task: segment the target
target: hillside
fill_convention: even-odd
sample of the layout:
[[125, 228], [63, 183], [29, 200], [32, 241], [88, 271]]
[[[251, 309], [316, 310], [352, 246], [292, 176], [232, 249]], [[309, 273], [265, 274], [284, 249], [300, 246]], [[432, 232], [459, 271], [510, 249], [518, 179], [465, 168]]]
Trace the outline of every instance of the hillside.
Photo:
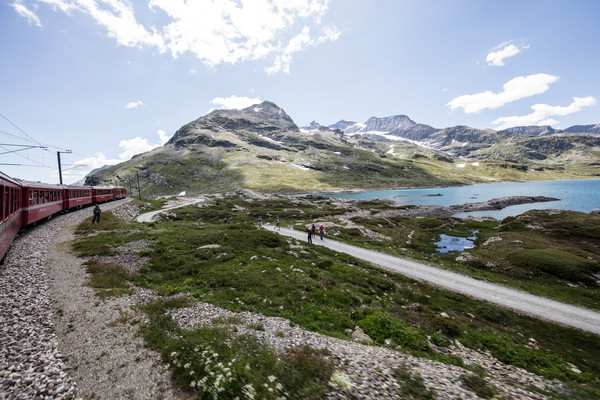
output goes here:
[[596, 162], [600, 153], [600, 135], [594, 133], [594, 126], [582, 126], [577, 134], [575, 126], [564, 131], [535, 127], [512, 128], [506, 131], [480, 130], [464, 126], [441, 129], [416, 123], [404, 115], [382, 118], [371, 118], [363, 124], [343, 120], [326, 128], [314, 122], [301, 130], [282, 108], [267, 101], [241, 110], [216, 110], [181, 127], [164, 146], [135, 156], [129, 161], [91, 173], [85, 181], [90, 185], [117, 184], [127, 186], [136, 184], [138, 174], [143, 193], [147, 196], [179, 193], [185, 190], [188, 194], [222, 192], [241, 187], [267, 192], [327, 191], [448, 185], [505, 180], [567, 179], [597, 176], [600, 171]]

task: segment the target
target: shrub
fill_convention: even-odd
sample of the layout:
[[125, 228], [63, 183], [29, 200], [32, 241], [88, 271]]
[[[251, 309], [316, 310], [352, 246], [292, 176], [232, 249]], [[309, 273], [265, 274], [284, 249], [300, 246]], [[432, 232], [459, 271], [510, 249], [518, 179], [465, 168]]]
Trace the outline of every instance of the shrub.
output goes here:
[[494, 388], [490, 387], [483, 377], [476, 375], [461, 375], [461, 381], [481, 398], [487, 399], [491, 398], [495, 396], [497, 392]]
[[393, 319], [387, 315], [381, 312], [376, 312], [359, 321], [358, 324], [361, 329], [375, 341], [381, 344], [387, 339], [391, 339], [397, 344], [411, 348], [415, 350], [426, 350], [429, 348], [425, 334], [418, 329], [407, 326], [401, 322]]
[[499, 324], [503, 324], [508, 323], [510, 319], [509, 315], [503, 310], [497, 307], [486, 305], [482, 305], [476, 308], [477, 314], [483, 318], [488, 321]]
[[401, 398], [405, 399], [420, 400], [433, 400], [435, 397], [435, 392], [426, 387], [421, 376], [412, 376], [407, 367], [404, 365], [394, 371], [394, 375], [399, 384], [401, 389], [399, 390]]
[[598, 269], [598, 265], [594, 262], [573, 254], [559, 250], [553, 249], [526, 249], [512, 252], [508, 258], [512, 263], [521, 268], [532, 270], [538, 270], [572, 282], [582, 282], [588, 284], [595, 284], [595, 279], [589, 274]]

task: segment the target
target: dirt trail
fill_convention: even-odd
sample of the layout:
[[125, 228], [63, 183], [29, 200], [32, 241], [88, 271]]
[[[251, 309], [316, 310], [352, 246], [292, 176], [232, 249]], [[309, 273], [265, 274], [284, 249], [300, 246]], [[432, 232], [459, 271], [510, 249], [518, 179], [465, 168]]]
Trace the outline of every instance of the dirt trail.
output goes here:
[[[541, 319], [573, 327], [600, 335], [600, 313], [595, 311], [559, 302], [500, 285], [479, 280], [463, 275], [434, 267], [430, 265], [377, 252], [338, 242], [327, 238], [322, 241], [316, 236], [313, 240], [313, 245], [321, 245], [336, 251], [345, 253], [371, 263], [389, 271], [399, 273], [405, 276], [478, 299], [483, 300]], [[273, 226], [265, 226], [266, 229], [303, 241], [307, 240], [306, 233], [285, 228], [275, 231]]]
[[[138, 310], [133, 307], [134, 300], [129, 296], [100, 300], [95, 294], [94, 290], [86, 285], [87, 274], [81, 258], [77, 258], [71, 251], [71, 244], [75, 237], [73, 233], [75, 226], [82, 218], [89, 218], [87, 209], [75, 222], [64, 227], [53, 238], [48, 250], [48, 277], [49, 289], [55, 310], [53, 318], [60, 349], [68, 364], [73, 367], [72, 374], [78, 385], [78, 394], [87, 399], [177, 399], [186, 398], [185, 394], [174, 388], [169, 373], [162, 362], [159, 354], [147, 348], [138, 332], [140, 315]], [[103, 204], [103, 212], [119, 206], [122, 202]]]
[[205, 200], [202, 198], [197, 198], [195, 199], [179, 199], [182, 201], [177, 202], [177, 204], [164, 209], [146, 213], [139, 215], [136, 219], [137, 222], [151, 222], [156, 215], [163, 212], [182, 207], [199, 203]]

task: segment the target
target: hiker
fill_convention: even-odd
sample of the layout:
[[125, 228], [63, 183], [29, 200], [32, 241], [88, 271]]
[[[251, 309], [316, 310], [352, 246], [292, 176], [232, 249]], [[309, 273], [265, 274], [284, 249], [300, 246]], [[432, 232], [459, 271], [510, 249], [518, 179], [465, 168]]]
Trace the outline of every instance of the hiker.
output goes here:
[[96, 204], [93, 210], [93, 215], [92, 224], [95, 222], [100, 223], [100, 218], [101, 210], [98, 204]]
[[324, 226], [322, 225], [320, 225], [319, 230], [320, 235], [320, 239], [323, 240], [324, 232]]
[[316, 236], [315, 235], [316, 228], [314, 223], [313, 223], [311, 228], [312, 236]]
[[308, 238], [308, 243], [311, 243], [312, 245], [312, 233], [311, 229], [307, 227], [306, 229], [307, 231], [308, 236], [307, 240]]
[[229, 218], [229, 224], [233, 224], [233, 219], [231, 215]]
[[280, 220], [278, 216], [276, 219], [276, 225], [275, 229], [279, 229], [280, 231]]
[[228, 222], [228, 218], [226, 217], [228, 216], [224, 217], [224, 224], [227, 224]]
[[258, 219], [258, 227], [261, 228], [262, 228], [262, 216], [259, 216]]

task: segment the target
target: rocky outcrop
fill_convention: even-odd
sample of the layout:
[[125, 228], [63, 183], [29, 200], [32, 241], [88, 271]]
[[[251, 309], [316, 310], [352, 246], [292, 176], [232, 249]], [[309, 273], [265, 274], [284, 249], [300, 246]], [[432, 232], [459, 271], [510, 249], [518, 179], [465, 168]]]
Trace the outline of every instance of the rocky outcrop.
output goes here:
[[386, 210], [376, 215], [376, 217], [424, 217], [447, 216], [451, 216], [458, 213], [465, 212], [482, 211], [499, 210], [514, 205], [556, 201], [561, 199], [542, 196], [509, 196], [511, 197], [498, 198], [483, 202], [462, 204], [449, 206], [416, 206], [409, 208], [404, 208], [393, 210]]

